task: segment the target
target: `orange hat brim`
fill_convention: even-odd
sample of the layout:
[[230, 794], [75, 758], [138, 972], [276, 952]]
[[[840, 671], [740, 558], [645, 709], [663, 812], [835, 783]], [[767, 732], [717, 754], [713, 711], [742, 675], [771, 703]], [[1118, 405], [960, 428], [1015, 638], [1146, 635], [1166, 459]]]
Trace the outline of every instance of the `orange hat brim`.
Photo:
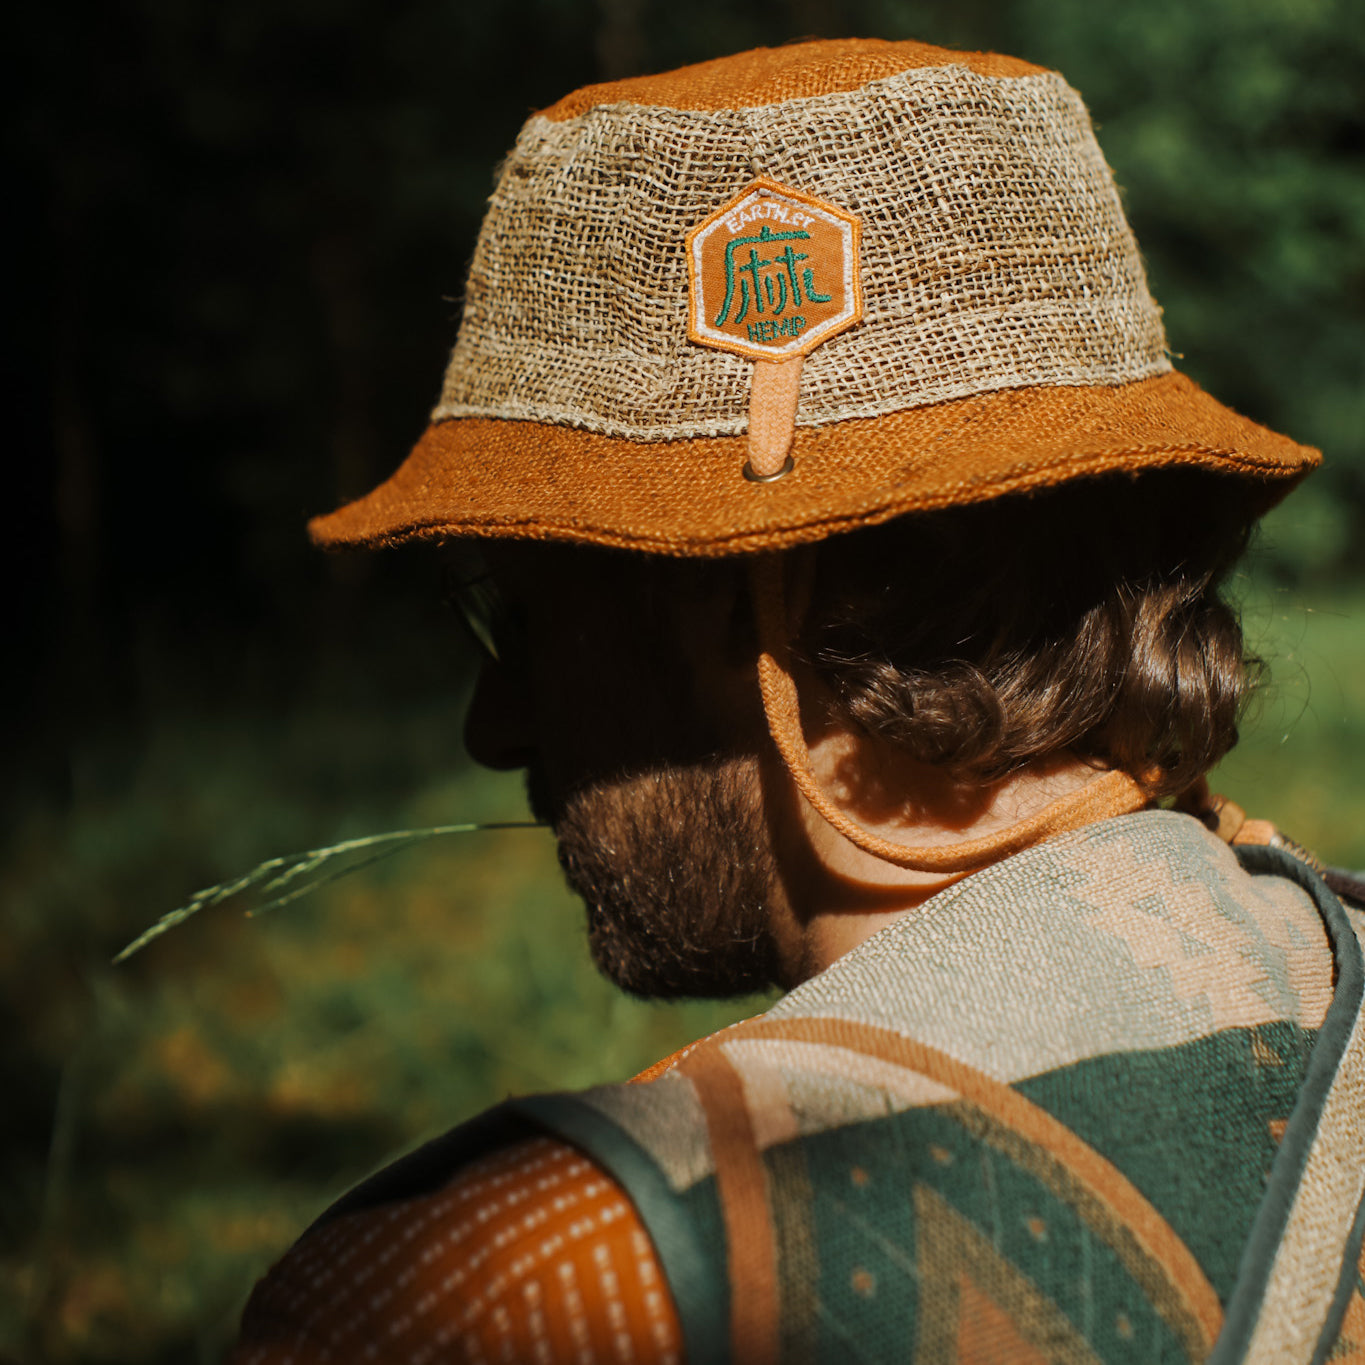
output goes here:
[[785, 548], [909, 513], [978, 501], [1101, 474], [1186, 466], [1235, 475], [1262, 485], [1267, 508], [1321, 461], [1321, 453], [1262, 427], [1216, 401], [1185, 376], [1174, 372], [1115, 387], [1040, 386], [998, 391], [870, 418], [796, 429], [793, 472], [771, 484], [749, 482], [740, 475], [748, 450], [744, 435], [643, 443], [535, 421], [459, 417], [432, 424], [396, 474], [366, 496], [309, 523], [314, 542], [326, 548], [377, 547], [414, 540], [462, 537], [541, 539], [633, 549], [679, 556], [720, 556]]

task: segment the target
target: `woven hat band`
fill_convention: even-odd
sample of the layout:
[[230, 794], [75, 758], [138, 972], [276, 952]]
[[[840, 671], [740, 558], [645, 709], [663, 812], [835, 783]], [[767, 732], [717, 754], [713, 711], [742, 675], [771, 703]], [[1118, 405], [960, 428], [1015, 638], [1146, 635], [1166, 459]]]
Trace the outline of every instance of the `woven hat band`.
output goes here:
[[689, 343], [687, 234], [757, 179], [769, 179], [842, 208], [860, 221], [864, 319], [807, 356], [796, 420], [798, 428], [872, 417], [983, 393], [1040, 385], [1113, 386], [1169, 371], [1163, 329], [1113, 183], [1079, 96], [1057, 74], [993, 75], [956, 64], [910, 69], [852, 89], [749, 108], [697, 109], [626, 103], [599, 105], [568, 118], [531, 118], [506, 162], [472, 262], [461, 329], [434, 418], [522, 419], [643, 442], [742, 434], [747, 428], [751, 360]]

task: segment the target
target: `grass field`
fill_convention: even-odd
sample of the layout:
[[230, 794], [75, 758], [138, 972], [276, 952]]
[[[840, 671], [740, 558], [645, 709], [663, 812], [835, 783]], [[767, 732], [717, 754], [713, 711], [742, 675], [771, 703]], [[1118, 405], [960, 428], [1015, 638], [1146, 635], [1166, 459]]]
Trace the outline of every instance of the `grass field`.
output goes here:
[[[335, 1194], [393, 1153], [511, 1093], [621, 1077], [762, 1002], [655, 1007], [626, 1000], [594, 976], [582, 947], [581, 912], [560, 885], [550, 835], [538, 829], [465, 836], [423, 846], [257, 922], [220, 909], [177, 929], [122, 968], [108, 965], [114, 950], [194, 887], [240, 872], [264, 856], [379, 828], [522, 815], [516, 779], [435, 771], [430, 733], [451, 730], [450, 706], [393, 718], [316, 709], [291, 720], [169, 720], [101, 796], [79, 797], [64, 811], [36, 809], [8, 846], [3, 881], [8, 928], [0, 953], [6, 1020], [4, 1079], [11, 1102], [0, 1202], [0, 1362], [162, 1362], [218, 1359], [251, 1282]], [[1301, 599], [1247, 589], [1246, 614], [1251, 641], [1272, 661], [1272, 681], [1215, 784], [1338, 864], [1365, 863], [1365, 587]], [[336, 737], [345, 734], [352, 759], [344, 771], [335, 764]], [[411, 796], [374, 795], [401, 788], [408, 774]]]

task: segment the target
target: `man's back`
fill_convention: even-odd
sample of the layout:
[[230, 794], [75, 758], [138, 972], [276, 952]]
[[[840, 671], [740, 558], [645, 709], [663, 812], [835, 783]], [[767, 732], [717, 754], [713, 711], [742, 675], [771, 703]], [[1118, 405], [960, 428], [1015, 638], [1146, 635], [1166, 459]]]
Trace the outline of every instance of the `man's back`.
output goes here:
[[1303, 1155], [1330, 1138], [1304, 1094], [1341, 1053], [1356, 944], [1348, 915], [1300, 863], [1259, 848], [1246, 857], [1265, 869], [1253, 876], [1193, 818], [1153, 811], [1093, 826], [1009, 859], [944, 891], [918, 916], [897, 921], [757, 1018], [695, 1045], [635, 1085], [523, 1100], [439, 1141], [346, 1199], [257, 1292], [241, 1360], [262, 1365], [313, 1350], [389, 1344], [417, 1358], [446, 1342], [456, 1358], [565, 1359], [632, 1358], [714, 1360], [1006, 1360], [1205, 1360], [1231, 1312], [1249, 1335], [1268, 1296], [1273, 1334], [1288, 1308], [1271, 1272], [1283, 1234], [1264, 1210], [1303, 1220], [1325, 1178]]

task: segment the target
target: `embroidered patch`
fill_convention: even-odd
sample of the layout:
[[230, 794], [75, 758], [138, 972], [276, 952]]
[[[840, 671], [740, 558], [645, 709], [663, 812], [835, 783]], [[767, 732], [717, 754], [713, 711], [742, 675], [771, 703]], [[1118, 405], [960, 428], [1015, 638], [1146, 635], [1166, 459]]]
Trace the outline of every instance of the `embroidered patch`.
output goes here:
[[859, 275], [860, 223], [858, 217], [823, 200], [761, 177], [687, 234], [690, 299], [688, 336], [693, 341], [756, 359], [802, 355], [862, 319], [862, 297]]

